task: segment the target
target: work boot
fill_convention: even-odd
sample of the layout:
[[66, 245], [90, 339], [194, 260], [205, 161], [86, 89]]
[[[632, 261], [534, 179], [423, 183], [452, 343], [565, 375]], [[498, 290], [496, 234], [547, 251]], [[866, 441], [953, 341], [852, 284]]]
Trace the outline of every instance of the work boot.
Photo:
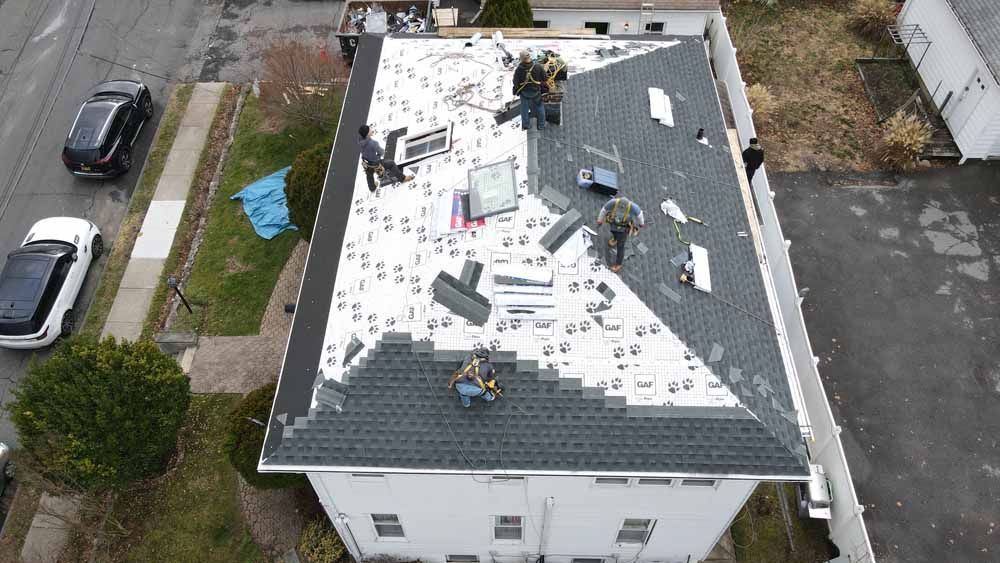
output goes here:
[[610, 269], [613, 273], [617, 273], [621, 271], [623, 265], [617, 264], [610, 266]]

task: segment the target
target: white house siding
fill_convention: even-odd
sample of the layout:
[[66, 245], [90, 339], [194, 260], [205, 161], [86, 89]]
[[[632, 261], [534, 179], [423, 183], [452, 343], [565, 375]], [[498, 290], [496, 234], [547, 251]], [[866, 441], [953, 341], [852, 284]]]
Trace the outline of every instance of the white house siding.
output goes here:
[[[949, 93], [953, 93], [942, 113], [964, 158], [984, 158], [990, 156], [1000, 156], [997, 146], [1000, 139], [1000, 88], [957, 17], [944, 0], [909, 0], [900, 15], [899, 24], [919, 24], [932, 42], [918, 70], [924, 85], [933, 96], [935, 104], [939, 107], [943, 104]], [[977, 73], [986, 87], [985, 92], [974, 87], [963, 97], [964, 88]], [[909, 54], [915, 65], [920, 60], [926, 45], [914, 45], [909, 46]]]
[[[582, 28], [586, 22], [609, 22], [609, 34], [617, 35], [624, 34], [636, 34], [642, 31], [639, 27], [640, 16], [638, 11], [606, 10], [591, 11], [573, 10], [533, 9], [534, 21], [548, 21], [551, 28]], [[656, 11], [650, 22], [664, 22], [664, 35], [702, 35], [709, 12], [689, 11], [664, 11]], [[629, 30], [625, 31], [625, 22], [629, 23]]]
[[[754, 489], [756, 481], [721, 480], [716, 487], [684, 487], [676, 480], [672, 486], [654, 485], [598, 486], [588, 477], [529, 477], [523, 481], [494, 483], [487, 477], [445, 475], [386, 475], [383, 480], [357, 479], [345, 473], [310, 473], [310, 479], [330, 517], [349, 543], [352, 535], [364, 556], [384, 554], [431, 563], [443, 563], [447, 554], [477, 555], [481, 562], [522, 562], [538, 555], [547, 497], [555, 499], [548, 521], [544, 551], [548, 563], [568, 563], [572, 557], [633, 559], [666, 563], [698, 561], [707, 555]], [[615, 544], [616, 535], [624, 518], [655, 519], [655, 526], [645, 547]], [[523, 542], [493, 541], [493, 517], [499, 515], [523, 516]], [[378, 540], [371, 519], [372, 514], [397, 514], [407, 537], [405, 541]], [[336, 517], [339, 513], [347, 515], [349, 531]]]

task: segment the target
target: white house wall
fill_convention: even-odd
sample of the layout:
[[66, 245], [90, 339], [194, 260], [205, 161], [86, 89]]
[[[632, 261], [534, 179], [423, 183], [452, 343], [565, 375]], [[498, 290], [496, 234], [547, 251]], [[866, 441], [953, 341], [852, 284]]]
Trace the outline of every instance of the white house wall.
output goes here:
[[[617, 35], [640, 33], [639, 24], [640, 19], [638, 10], [633, 11], [617, 10], [597, 10], [593, 11], [573, 10], [533, 9], [534, 21], [548, 21], [551, 28], [583, 28], [586, 22], [609, 22], [609, 34]], [[708, 12], [683, 11], [657, 11], [649, 21], [654, 22], [664, 22], [664, 35], [696, 35], [701, 36], [704, 30]], [[624, 23], [629, 23], [629, 31], [625, 30]]]
[[[899, 18], [899, 24], [918, 24], [932, 42], [924, 56], [925, 45], [911, 45], [908, 50], [911, 60], [916, 64], [920, 62], [918, 71], [925, 86], [932, 95], [937, 108], [942, 105], [951, 91], [953, 95], [942, 113], [964, 158], [984, 158], [988, 156], [1000, 156], [1000, 152], [995, 152], [1000, 140], [1000, 123], [996, 118], [1000, 113], [1000, 86], [995, 81], [958, 18], [944, 0], [909, 0]], [[959, 99], [970, 78], [977, 68], [988, 89], [980, 102], [972, 92], [963, 100]], [[961, 104], [974, 104], [976, 109], [970, 111]]]
[[[354, 537], [364, 557], [381, 554], [433, 563], [444, 563], [446, 554], [477, 555], [482, 563], [523, 561], [538, 554], [547, 497], [554, 499], [547, 526], [544, 554], [550, 563], [568, 563], [572, 557], [634, 559], [639, 551], [639, 545], [615, 545], [616, 534], [624, 518], [656, 519], [655, 528], [637, 560], [664, 563], [699, 561], [707, 555], [757, 485], [755, 481], [721, 480], [716, 487], [682, 487], [676, 479], [672, 486], [655, 485], [597, 486], [587, 477], [530, 477], [522, 481], [494, 483], [487, 477], [443, 475], [389, 475], [377, 480], [352, 478], [350, 474], [313, 473], [308, 474], [327, 512], [345, 538]], [[523, 541], [514, 543], [493, 541], [493, 517], [498, 515], [523, 516]], [[397, 514], [406, 534], [406, 541], [377, 540], [370, 514]], [[346, 514], [347, 522], [337, 522], [337, 514]]]

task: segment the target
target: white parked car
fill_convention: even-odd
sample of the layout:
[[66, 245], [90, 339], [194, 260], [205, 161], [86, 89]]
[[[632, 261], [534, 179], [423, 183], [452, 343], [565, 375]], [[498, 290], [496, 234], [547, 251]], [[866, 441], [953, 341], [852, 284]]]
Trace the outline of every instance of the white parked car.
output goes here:
[[18, 249], [9, 254], [0, 276], [0, 347], [26, 349], [46, 347], [62, 336], [70, 335], [74, 327], [73, 307], [90, 265], [102, 255], [104, 247], [99, 228], [88, 220], [66, 217], [52, 217], [35, 223]]

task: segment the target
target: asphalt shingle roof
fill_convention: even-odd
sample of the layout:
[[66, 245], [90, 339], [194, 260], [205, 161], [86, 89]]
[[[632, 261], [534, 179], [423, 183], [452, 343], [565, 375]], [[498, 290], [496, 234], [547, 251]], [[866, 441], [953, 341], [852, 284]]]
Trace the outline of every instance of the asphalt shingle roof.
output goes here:
[[1000, 0], [947, 0], [982, 55], [991, 72], [996, 80], [1000, 81]]
[[[569, 77], [561, 127], [549, 127], [538, 143], [539, 185], [562, 193], [591, 225], [604, 198], [577, 189], [571, 180], [583, 165], [617, 168], [582, 146], [623, 157], [620, 183], [624, 193], [645, 207], [648, 225], [641, 236], [646, 251], [629, 260], [623, 273], [628, 287], [738, 395], [743, 407], [626, 406], [624, 397], [606, 397], [600, 388], [582, 387], [578, 379], [560, 379], [555, 370], [539, 370], [534, 360], [518, 361], [515, 352], [497, 352], [493, 359], [510, 398], [466, 411], [450, 391], [428, 387], [427, 381], [442, 382], [459, 367], [466, 350], [436, 350], [432, 342], [412, 342], [409, 336], [387, 332], [343, 382], [327, 381], [318, 406], [306, 412], [302, 402], [315, 375], [315, 354], [295, 344], [301, 335], [324, 321], [297, 315], [264, 453], [264, 466], [371, 467], [419, 469], [692, 473], [718, 475], [803, 476], [809, 472], [761, 273], [751, 240], [735, 233], [750, 230], [709, 65], [701, 38], [685, 37], [680, 44]], [[659, 202], [669, 195], [708, 226], [684, 225], [684, 235], [708, 249], [712, 266], [712, 296], [679, 285], [672, 258], [685, 250], [659, 209]], [[672, 97], [675, 128], [669, 129], [648, 118], [647, 87], [659, 87]], [[335, 169], [356, 171], [357, 148], [338, 139], [334, 153]], [[316, 230], [333, 204], [350, 206], [349, 199], [332, 190], [329, 181]], [[346, 105], [356, 96], [371, 99], [371, 85], [354, 74]], [[704, 128], [712, 147], [693, 140], [696, 129]], [[311, 256], [333, 241], [314, 238]], [[304, 284], [330, 273], [309, 271]], [[293, 423], [286, 427], [275, 420], [284, 412]], [[304, 285], [300, 301], [315, 301]], [[359, 54], [379, 48], [363, 42]], [[308, 352], [302, 361], [293, 352]]]
[[360, 364], [352, 369], [346, 385], [328, 381], [329, 386], [348, 390], [340, 410], [324, 404], [285, 430], [283, 444], [264, 464], [313, 466], [320, 460], [339, 467], [370, 467], [424, 470], [561, 471], [589, 472], [790, 475], [802, 473], [798, 458], [773, 440], [772, 433], [743, 408], [627, 406], [623, 397], [605, 397], [602, 389], [582, 386], [580, 380], [560, 377], [554, 370], [539, 369], [536, 361], [518, 360], [514, 352], [496, 352], [491, 359], [508, 396], [486, 406], [477, 398], [472, 408], [465, 409], [451, 391], [428, 382], [447, 381], [468, 351], [435, 350], [433, 342], [412, 341], [409, 334], [387, 332]]

